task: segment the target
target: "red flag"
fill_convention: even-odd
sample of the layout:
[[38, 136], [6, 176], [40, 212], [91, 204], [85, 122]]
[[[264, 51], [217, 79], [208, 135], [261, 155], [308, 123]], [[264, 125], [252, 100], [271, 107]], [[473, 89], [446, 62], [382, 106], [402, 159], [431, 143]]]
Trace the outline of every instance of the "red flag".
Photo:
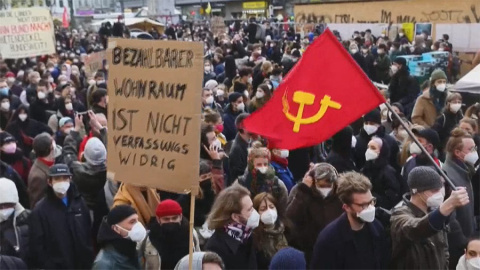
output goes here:
[[315, 145], [324, 141], [385, 101], [383, 97], [350, 55], [337, 40], [330, 30], [326, 28], [326, 31], [310, 45], [299, 61], [278, 87], [270, 101], [244, 121], [245, 128], [250, 132], [261, 135], [271, 140], [277, 148], [290, 150]]
[[64, 5], [64, 10], [62, 20], [62, 25], [64, 28], [68, 28], [69, 26], [68, 14], [67, 9]]

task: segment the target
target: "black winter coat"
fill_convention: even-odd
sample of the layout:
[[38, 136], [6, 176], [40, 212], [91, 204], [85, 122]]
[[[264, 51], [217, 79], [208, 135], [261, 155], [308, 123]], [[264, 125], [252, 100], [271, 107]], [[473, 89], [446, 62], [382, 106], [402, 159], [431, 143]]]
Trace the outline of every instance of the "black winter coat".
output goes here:
[[18, 257], [27, 263], [28, 247], [29, 239], [29, 231], [28, 220], [30, 213], [29, 209], [28, 211], [17, 205], [15, 211], [9, 218], [9, 219], [1, 223], [0, 224], [0, 254], [3, 255]]
[[[390, 210], [401, 200], [401, 184], [402, 180], [400, 175], [393, 167], [388, 164], [388, 160], [389, 150], [387, 145], [383, 145], [383, 146], [377, 159], [373, 160], [367, 161], [361, 171], [363, 174], [369, 178], [372, 184], [372, 194], [377, 200], [376, 206], [379, 207]], [[383, 140], [384, 144], [385, 144], [385, 140]]]
[[24, 261], [16, 257], [4, 255], [0, 255], [0, 269], [5, 270], [13, 270], [24, 269], [28, 269], [27, 266]]
[[365, 153], [368, 147], [369, 142], [374, 135], [385, 140], [389, 147], [390, 153], [388, 157], [389, 162], [392, 167], [398, 172], [400, 172], [400, 167], [398, 163], [399, 146], [395, 139], [391, 136], [385, 133], [385, 127], [380, 126], [377, 131], [377, 132], [369, 136], [362, 127], [360, 134], [356, 136], [357, 142], [355, 148], [354, 160], [358, 170], [364, 167], [365, 163]]
[[212, 236], [207, 242], [205, 246], [205, 250], [214, 252], [218, 254], [222, 259], [225, 265], [225, 269], [257, 269], [256, 252], [253, 243], [253, 239], [252, 235], [246, 242], [247, 243], [242, 243], [230, 236], [222, 229], [217, 229]]
[[77, 191], [74, 184], [72, 182], [67, 193], [68, 207], [54, 193], [53, 189], [49, 186], [45, 197], [37, 203], [31, 214], [29, 226], [30, 232], [30, 253], [33, 267], [43, 269], [91, 269], [94, 257], [93, 254], [91, 230], [91, 221], [89, 211], [83, 199]]
[[229, 155], [229, 169], [228, 186], [232, 184], [238, 177], [243, 175], [247, 166], [248, 150], [248, 143], [238, 134], [237, 134], [231, 148]]
[[358, 52], [352, 55], [353, 58], [359, 66], [365, 73], [366, 74], [368, 74], [368, 70], [366, 61], [365, 60], [365, 59], [360, 52]]
[[338, 173], [341, 173], [351, 171], [357, 171], [357, 168], [356, 168], [354, 163], [350, 156], [346, 157], [332, 150], [328, 155], [325, 161], [333, 166], [334, 166]]
[[395, 73], [392, 77], [390, 82], [388, 91], [390, 95], [390, 103], [392, 104], [396, 102], [401, 103], [405, 110], [405, 114], [408, 118], [411, 114], [417, 97], [420, 91], [419, 83], [409, 74], [407, 67], [403, 67]]
[[438, 133], [440, 140], [440, 144], [438, 147], [440, 152], [442, 152], [450, 136], [451, 131], [458, 125], [460, 121], [463, 117], [462, 111], [460, 109], [457, 113], [453, 113], [446, 109], [440, 116], [438, 116], [432, 128]]
[[10, 166], [6, 163], [2, 161], [0, 161], [0, 177], [3, 177], [12, 180], [15, 184], [18, 193], [19, 199], [20, 204], [24, 207], [30, 208], [29, 207], [30, 205], [29, 201], [29, 197], [27, 192], [27, 188], [24, 181], [22, 179], [20, 175]]
[[[319, 235], [315, 244], [312, 260], [310, 266], [311, 269], [358, 269], [358, 262], [363, 258], [358, 258], [358, 250], [366, 247], [357, 245], [354, 240], [354, 235], [349, 223], [346, 213], [345, 213], [328, 225]], [[373, 258], [364, 258], [366, 259], [375, 260], [375, 269], [386, 269], [390, 255], [390, 251], [387, 244], [385, 232], [383, 227], [377, 219], [370, 223], [365, 223], [373, 237]]]

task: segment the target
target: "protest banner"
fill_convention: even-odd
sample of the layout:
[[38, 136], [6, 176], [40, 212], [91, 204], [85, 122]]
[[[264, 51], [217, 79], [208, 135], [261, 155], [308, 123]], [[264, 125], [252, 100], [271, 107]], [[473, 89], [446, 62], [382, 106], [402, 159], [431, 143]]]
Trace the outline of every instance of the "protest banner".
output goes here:
[[97, 70], [102, 69], [103, 65], [103, 62], [106, 58], [106, 52], [104, 51], [99, 51], [101, 52], [92, 53], [87, 56], [84, 61], [85, 65], [85, 73], [89, 76], [93, 76]]
[[226, 26], [225, 25], [224, 19], [223, 17], [215, 16], [211, 18], [211, 30], [215, 37], [221, 34], [226, 32], [225, 30]]
[[15, 59], [55, 53], [55, 46], [54, 25], [49, 10], [44, 8], [20, 8], [8, 10], [0, 10], [0, 55], [6, 59]]
[[199, 172], [201, 105], [201, 88], [203, 76], [203, 44], [194, 42], [154, 41], [126, 39], [109, 39], [107, 58], [109, 65], [108, 92], [109, 97], [108, 112], [108, 175], [115, 180], [139, 186], [145, 186], [178, 193], [197, 192]]

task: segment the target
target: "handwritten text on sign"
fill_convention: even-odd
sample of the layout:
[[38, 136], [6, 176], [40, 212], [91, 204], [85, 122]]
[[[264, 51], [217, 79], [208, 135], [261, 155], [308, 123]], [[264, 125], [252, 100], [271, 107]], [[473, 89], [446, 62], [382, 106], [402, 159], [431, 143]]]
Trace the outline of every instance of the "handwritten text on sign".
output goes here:
[[49, 10], [42, 8], [19, 8], [21, 9], [4, 10], [0, 10], [0, 52], [3, 58], [12, 59], [36, 56], [55, 53], [55, 48], [54, 25]]
[[110, 66], [108, 86], [109, 99], [108, 154], [108, 172], [115, 172], [115, 180], [181, 193], [191, 188], [198, 180], [198, 174], [200, 143], [201, 86], [203, 73], [203, 48], [201, 43], [156, 41], [147, 41], [120, 39], [108, 40], [113, 46], [109, 46], [107, 57]]

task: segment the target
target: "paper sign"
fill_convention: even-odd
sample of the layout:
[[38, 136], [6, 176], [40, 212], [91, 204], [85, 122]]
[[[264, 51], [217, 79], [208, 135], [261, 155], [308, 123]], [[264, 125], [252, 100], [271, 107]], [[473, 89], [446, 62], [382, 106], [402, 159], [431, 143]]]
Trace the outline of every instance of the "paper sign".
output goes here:
[[211, 30], [215, 37], [221, 34], [226, 32], [225, 30], [226, 26], [225, 25], [224, 18], [222, 17], [216, 16], [211, 19]]
[[40, 8], [20, 8], [8, 10], [0, 10], [0, 54], [5, 59], [11, 59], [31, 57], [55, 53], [55, 44], [54, 27], [51, 15], [48, 9]]
[[195, 194], [198, 186], [200, 146], [201, 102], [201, 88], [203, 76], [203, 43], [189, 42], [141, 40], [131, 39], [112, 39], [117, 45], [107, 50], [107, 60], [109, 64], [108, 93], [109, 98], [108, 111], [108, 171], [115, 174], [115, 180], [140, 186], [145, 186], [178, 193], [184, 193], [190, 190]]
[[403, 31], [404, 29], [404, 33], [407, 38], [410, 42], [412, 42], [414, 38], [414, 30], [415, 26], [414, 23], [403, 23], [402, 26]]
[[103, 60], [107, 59], [106, 58], [106, 52], [104, 51], [99, 51], [101, 52], [92, 53], [87, 56], [84, 61], [85, 65], [85, 71], [88, 76], [93, 76], [97, 70], [102, 69], [103, 65]]

